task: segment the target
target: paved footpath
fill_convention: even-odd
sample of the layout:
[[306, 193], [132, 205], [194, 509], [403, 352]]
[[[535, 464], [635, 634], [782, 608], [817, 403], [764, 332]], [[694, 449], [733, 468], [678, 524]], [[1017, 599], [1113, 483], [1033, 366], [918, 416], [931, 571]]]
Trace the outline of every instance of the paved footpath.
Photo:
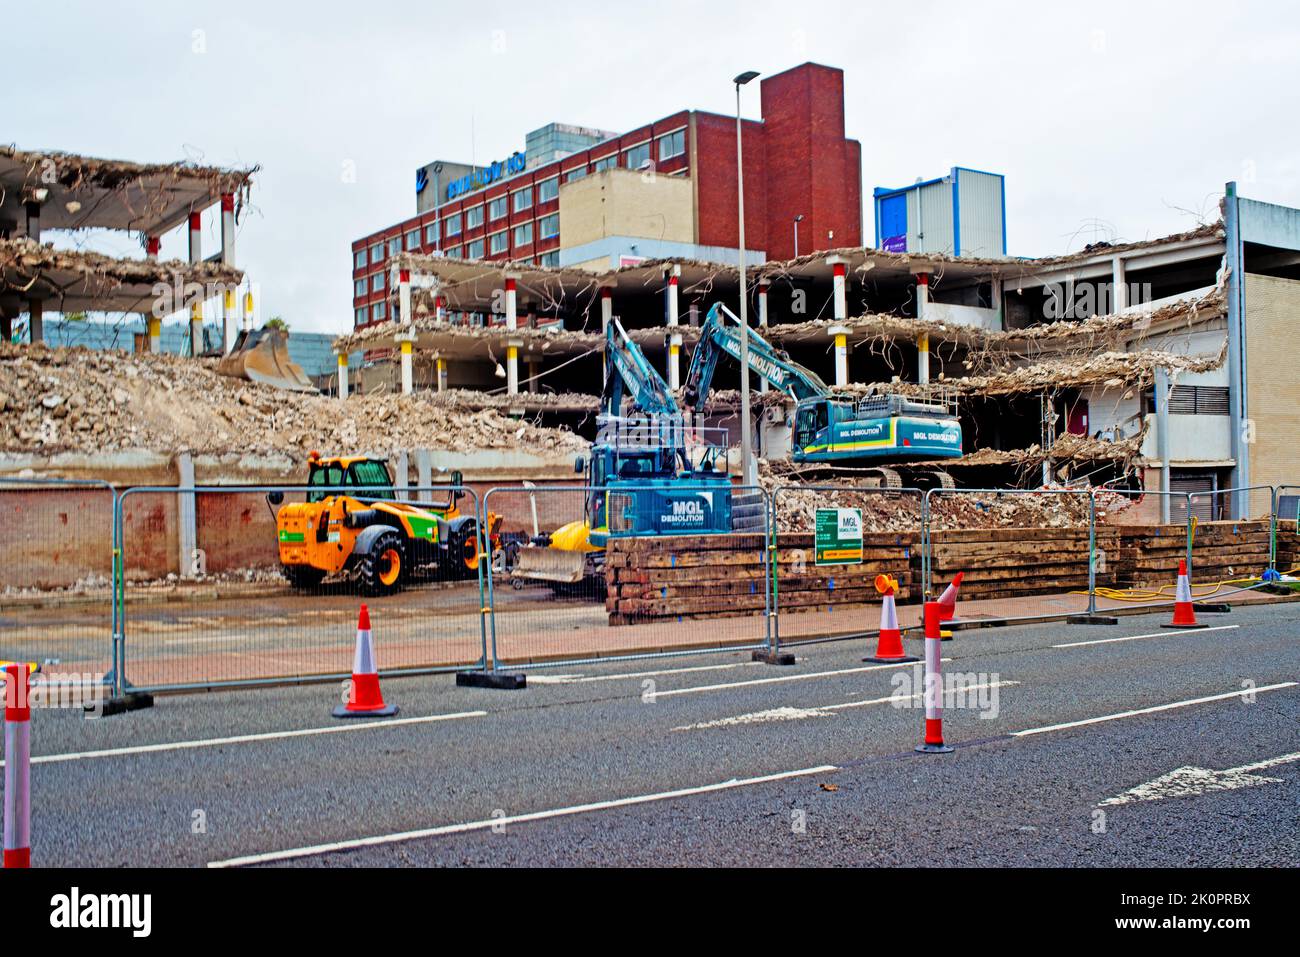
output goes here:
[[153, 710], [91, 722], [67, 711], [37, 711], [33, 724], [33, 858], [36, 865], [202, 865], [212, 863], [313, 866], [396, 864], [1131, 864], [1295, 866], [1300, 859], [1300, 606], [1283, 603], [1202, 618], [1214, 628], [1184, 633], [1160, 628], [1167, 614], [1123, 618], [1116, 626], [1033, 625], [961, 632], [944, 646], [946, 674], [963, 676], [968, 688], [952, 694], [944, 724], [952, 755], [915, 755], [923, 724], [916, 667], [864, 665], [862, 641], [803, 646], [792, 669], [753, 664], [737, 653], [533, 671], [526, 691], [510, 692], [457, 688], [448, 676], [387, 681], [383, 693], [403, 709], [395, 722], [343, 723], [327, 717], [338, 689], [321, 686], [164, 697]]

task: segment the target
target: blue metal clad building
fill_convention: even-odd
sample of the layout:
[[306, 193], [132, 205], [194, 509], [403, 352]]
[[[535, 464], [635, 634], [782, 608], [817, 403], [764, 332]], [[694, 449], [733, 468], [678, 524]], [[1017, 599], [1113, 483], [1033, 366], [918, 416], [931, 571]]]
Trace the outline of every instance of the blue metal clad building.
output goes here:
[[876, 235], [876, 248], [893, 252], [932, 253], [976, 257], [1006, 256], [1004, 175], [954, 166], [947, 176], [896, 188], [877, 187], [874, 191]]

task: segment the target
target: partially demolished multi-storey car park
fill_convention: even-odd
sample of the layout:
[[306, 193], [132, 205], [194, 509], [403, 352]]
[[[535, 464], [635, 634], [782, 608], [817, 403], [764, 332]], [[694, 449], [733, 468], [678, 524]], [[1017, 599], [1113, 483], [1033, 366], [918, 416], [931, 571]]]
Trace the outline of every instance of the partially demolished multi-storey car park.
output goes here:
[[[956, 396], [965, 438], [963, 457], [942, 463], [967, 487], [1008, 487], [1063, 483], [1155, 488], [1170, 484], [1152, 424], [1159, 413], [1219, 414], [1226, 432], [1228, 279], [1222, 222], [1161, 239], [1127, 244], [1097, 244], [1077, 254], [1035, 260], [890, 253], [867, 248], [841, 249], [750, 267], [750, 319], [763, 336], [848, 396], [883, 391]], [[361, 327], [335, 344], [341, 355], [365, 351], [369, 376], [386, 388], [402, 388], [402, 363], [409, 387], [452, 390], [458, 402], [508, 407], [551, 424], [590, 430], [595, 396], [601, 389], [602, 326], [611, 315], [617, 317], [675, 387], [680, 385], [705, 312], [717, 300], [735, 309], [740, 281], [736, 268], [695, 261], [648, 261], [601, 273], [520, 263], [454, 260], [405, 254], [393, 262], [390, 321]], [[753, 398], [761, 408], [759, 446], [770, 471], [789, 473], [778, 428], [788, 425], [793, 402], [764, 386]], [[1216, 486], [1227, 487], [1231, 443], [1216, 434], [1176, 444], [1172, 474], [1221, 471]], [[735, 427], [737, 369], [720, 372], [707, 424]], [[1157, 381], [1169, 383], [1171, 400], [1162, 411], [1153, 398]], [[1176, 455], [1187, 444], [1198, 446], [1197, 458]]]
[[[151, 334], [147, 345], [157, 352], [161, 287], [170, 291], [160, 306], [167, 312], [191, 313], [191, 333], [202, 326], [202, 302], [213, 298], [224, 312], [227, 348], [234, 336], [237, 319], [224, 294], [239, 286], [244, 276], [234, 265], [236, 224], [246, 206], [254, 170], [232, 170], [184, 162], [151, 164], [97, 158], [56, 151], [26, 151], [0, 145], [0, 338], [12, 340], [16, 318], [27, 315], [27, 341], [42, 341], [44, 312], [73, 313], [143, 314]], [[43, 244], [45, 232], [76, 233], [93, 229], [139, 234], [145, 258], [116, 258], [81, 250], [55, 249]], [[188, 223], [188, 260], [159, 261], [161, 235]], [[202, 256], [202, 213], [220, 203], [220, 249], [211, 257]]]

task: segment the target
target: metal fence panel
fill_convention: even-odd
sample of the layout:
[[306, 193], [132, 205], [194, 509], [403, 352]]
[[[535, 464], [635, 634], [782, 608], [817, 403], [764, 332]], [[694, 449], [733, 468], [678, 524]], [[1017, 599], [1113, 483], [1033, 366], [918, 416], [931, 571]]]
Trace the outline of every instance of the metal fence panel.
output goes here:
[[[777, 487], [771, 492], [775, 534], [772, 566], [773, 637], [783, 645], [875, 634], [879, 630], [882, 595], [875, 587], [876, 576], [884, 574], [898, 580], [896, 603], [903, 628], [919, 622], [919, 607], [923, 600], [921, 544], [923, 492], [917, 489], [887, 489], [828, 483]], [[828, 535], [829, 510], [846, 510], [861, 519], [861, 555], [830, 557], [817, 547], [818, 512], [823, 512], [823, 529]]]
[[1105, 582], [1110, 572], [1099, 570], [1094, 561], [1097, 551], [1113, 551], [1112, 534], [1107, 530], [1097, 532], [1091, 489], [959, 489], [935, 488], [926, 493], [924, 546], [925, 586], [937, 594], [958, 572], [962, 572], [960, 618], [1006, 620], [1047, 618], [1085, 614], [1091, 610], [1091, 589], [1096, 581]]
[[58, 662], [60, 672], [82, 675], [98, 683], [106, 682], [112, 668], [113, 605], [112, 586], [114, 553], [113, 520], [115, 492], [107, 483], [94, 481], [0, 478], [0, 502], [6, 547], [0, 562], [0, 623], [3, 627], [0, 659]]
[[[483, 514], [500, 517], [502, 553], [489, 570], [489, 666], [544, 667], [600, 660], [656, 657], [762, 646], [769, 598], [766, 556], [768, 509], [762, 490], [731, 487], [719, 497], [718, 485], [674, 485], [671, 490], [650, 484], [607, 489], [584, 486], [499, 486], [486, 491], [482, 503]], [[614, 530], [604, 547], [586, 551], [563, 547], [586, 541], [586, 522]], [[715, 527], [747, 527], [742, 532], [700, 533], [691, 529]], [[629, 534], [646, 523], [656, 527], [657, 534]], [[698, 497], [698, 508], [682, 499]]]
[[[475, 555], [487, 556], [486, 531], [477, 528], [478, 501], [471, 489], [445, 486], [367, 490], [363, 497], [357, 488], [242, 487], [130, 488], [119, 500], [117, 523], [122, 550], [121, 611], [126, 683], [140, 690], [180, 690], [261, 683], [344, 678], [350, 673], [360, 604], [368, 604], [381, 675], [458, 669], [481, 662], [483, 651], [483, 561], [473, 561]], [[335, 493], [344, 493], [368, 505], [378, 498], [430, 508], [450, 521], [404, 520], [376, 509], [345, 509]], [[326, 496], [334, 503], [325, 523], [290, 508]], [[313, 548], [311, 563], [300, 564], [284, 547]], [[361, 557], [328, 574], [316, 569], [323, 564], [335, 568], [353, 554]], [[282, 555], [290, 555], [290, 567], [282, 566]]]

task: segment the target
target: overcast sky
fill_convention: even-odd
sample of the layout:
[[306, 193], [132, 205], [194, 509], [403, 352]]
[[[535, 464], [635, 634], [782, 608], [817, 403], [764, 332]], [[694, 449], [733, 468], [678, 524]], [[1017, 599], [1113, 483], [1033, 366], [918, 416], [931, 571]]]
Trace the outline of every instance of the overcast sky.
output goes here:
[[[809, 59], [845, 69], [846, 133], [863, 143], [864, 237], [874, 236], [869, 196], [874, 185], [899, 186], [961, 165], [1006, 173], [1009, 253], [1039, 256], [1069, 251], [1096, 240], [1136, 240], [1180, 231], [1214, 216], [1224, 182], [1237, 179], [1242, 195], [1300, 207], [1300, 12], [1285, 3], [875, 3], [591, 3], [399, 3], [320, 0], [314, 3], [44, 3], [37, 28], [25, 29], [0, 94], [0, 139], [26, 149], [59, 149], [114, 158], [261, 166], [253, 194], [254, 213], [240, 227], [237, 262], [263, 289], [262, 316], [281, 314], [296, 329], [343, 332], [352, 324], [350, 242], [415, 212], [414, 170], [431, 159], [493, 160], [523, 148], [525, 132], [554, 120], [623, 131], [683, 108], [731, 111], [731, 77], [746, 68], [773, 74]], [[94, 249], [138, 256], [139, 245], [120, 237], [94, 237]], [[163, 256], [184, 257], [180, 232], [164, 238]], [[759, 117], [757, 87], [747, 92], [746, 115]], [[215, 249], [218, 224], [205, 222], [205, 249]]]

